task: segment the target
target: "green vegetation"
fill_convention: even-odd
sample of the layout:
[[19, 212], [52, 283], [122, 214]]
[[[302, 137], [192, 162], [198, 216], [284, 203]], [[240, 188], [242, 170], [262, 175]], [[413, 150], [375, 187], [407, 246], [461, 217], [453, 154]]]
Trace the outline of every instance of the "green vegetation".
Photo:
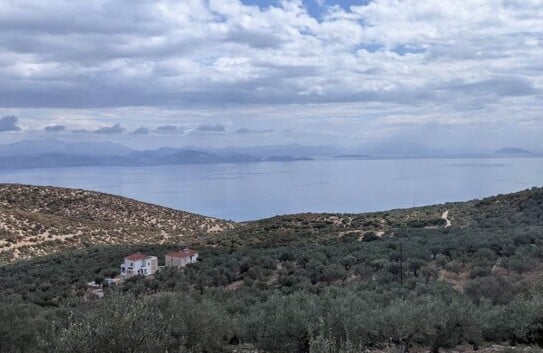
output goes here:
[[[308, 214], [279, 217], [240, 225], [217, 236], [190, 238], [183, 244], [101, 245], [66, 251], [0, 266], [0, 301], [6, 310], [0, 311], [0, 352], [222, 352], [235, 351], [341, 353], [388, 349], [404, 352], [422, 347], [433, 352], [463, 344], [476, 349], [490, 344], [543, 346], [543, 285], [541, 268], [543, 264], [543, 189], [533, 189], [519, 193], [470, 202], [361, 215]], [[97, 299], [87, 292], [85, 283], [116, 274], [123, 256], [135, 251], [157, 255], [162, 262], [164, 253], [187, 244], [199, 250], [201, 260], [183, 269], [163, 269], [151, 278], [133, 278], [119, 286], [106, 288], [104, 299]], [[452, 227], [446, 227], [440, 216], [448, 209]]]

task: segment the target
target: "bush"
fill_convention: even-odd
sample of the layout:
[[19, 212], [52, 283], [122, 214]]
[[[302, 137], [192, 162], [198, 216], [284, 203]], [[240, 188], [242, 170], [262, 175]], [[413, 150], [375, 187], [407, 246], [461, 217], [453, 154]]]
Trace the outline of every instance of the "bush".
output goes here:
[[493, 276], [486, 277], [478, 278], [467, 282], [464, 288], [464, 292], [474, 303], [479, 304], [482, 299], [488, 299], [494, 304], [507, 304], [513, 299], [513, 292], [511, 284], [501, 277]]
[[479, 277], [483, 277], [490, 276], [492, 273], [492, 269], [489, 267], [476, 267], [472, 269], [469, 276], [470, 279], [474, 279]]

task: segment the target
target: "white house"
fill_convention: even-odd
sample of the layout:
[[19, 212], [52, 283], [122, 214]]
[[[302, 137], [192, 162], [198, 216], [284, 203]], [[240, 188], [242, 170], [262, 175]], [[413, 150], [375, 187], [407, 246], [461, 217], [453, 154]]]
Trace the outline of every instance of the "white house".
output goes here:
[[188, 248], [179, 251], [167, 253], [165, 256], [165, 263], [166, 267], [184, 267], [188, 264], [196, 262], [198, 258], [198, 252]]
[[148, 256], [144, 254], [138, 252], [130, 255], [124, 258], [124, 262], [121, 266], [121, 277], [125, 279], [128, 278], [139, 275], [144, 276], [148, 276], [153, 274], [157, 271], [158, 267], [158, 260], [156, 256]]

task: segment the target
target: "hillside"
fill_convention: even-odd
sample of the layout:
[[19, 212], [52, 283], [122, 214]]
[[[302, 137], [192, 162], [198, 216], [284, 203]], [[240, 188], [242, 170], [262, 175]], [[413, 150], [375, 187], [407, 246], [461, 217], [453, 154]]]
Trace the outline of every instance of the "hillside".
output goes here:
[[320, 214], [312, 213], [288, 215], [239, 224], [145, 203], [122, 197], [84, 190], [9, 184], [0, 184], [0, 261], [11, 261], [44, 255], [67, 249], [101, 245], [128, 244], [154, 244], [203, 241], [210, 245], [221, 245], [233, 243], [242, 246], [275, 246], [314, 243], [349, 236], [364, 239], [390, 237], [408, 230], [438, 231], [447, 229], [447, 220], [454, 230], [467, 228], [471, 231], [496, 227], [543, 226], [543, 188], [537, 188], [507, 195], [500, 195], [479, 200], [363, 214]]
[[2, 184], [0, 188], [0, 262], [10, 261], [43, 255], [70, 248], [79, 248], [92, 245], [115, 244], [162, 243], [193, 240], [206, 235], [215, 234], [233, 227], [233, 223], [136, 201], [127, 198], [89, 191], [49, 187], [40, 187], [24, 185]]
[[226, 232], [230, 237], [217, 237], [217, 241], [233, 238], [239, 244], [249, 243], [253, 246], [258, 245], [266, 246], [279, 245], [305, 244], [341, 238], [346, 235], [364, 239], [387, 237], [420, 231], [433, 234], [444, 232], [476, 232], [495, 228], [503, 230], [520, 229], [524, 227], [543, 227], [543, 188], [532, 188], [532, 189], [505, 195], [499, 195], [477, 200], [379, 212], [356, 214], [309, 213], [279, 216], [247, 223]]
[[[113, 245], [99, 237], [96, 243], [60, 244], [58, 248], [45, 248], [53, 254], [20, 259], [0, 266], [0, 303], [6, 310], [0, 312], [0, 351], [20, 352], [117, 352], [123, 350], [142, 353], [183, 351], [216, 353], [235, 352], [289, 353], [436, 352], [444, 348], [459, 352], [512, 352], [511, 346], [543, 346], [543, 295], [543, 188], [538, 188], [471, 201], [364, 214], [296, 214], [237, 224], [222, 222], [107, 195], [82, 191], [9, 185], [2, 193], [2, 215], [22, 214], [48, 220], [51, 228], [60, 222], [68, 222], [111, 230], [135, 227], [141, 231], [152, 230], [152, 239], [117, 236]], [[157, 256], [159, 265], [165, 265], [164, 254], [188, 245], [199, 252], [199, 261], [182, 269], [164, 267], [152, 276], [131, 278], [118, 285], [104, 288], [104, 298], [95, 297], [86, 284], [90, 281], [101, 283], [107, 277], [118, 275], [120, 262], [124, 256], [137, 251]], [[195, 235], [166, 238], [162, 232], [171, 231], [177, 219], [194, 219]], [[31, 222], [18, 223], [20, 232], [29, 232]], [[541, 349], [519, 347], [514, 351], [537, 352]]]

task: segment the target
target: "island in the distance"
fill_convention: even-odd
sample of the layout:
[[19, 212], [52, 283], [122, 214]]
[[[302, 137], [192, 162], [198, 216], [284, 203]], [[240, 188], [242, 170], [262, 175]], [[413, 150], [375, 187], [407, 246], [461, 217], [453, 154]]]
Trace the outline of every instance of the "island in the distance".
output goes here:
[[306, 157], [302, 157], [284, 156], [273, 156], [265, 158], [265, 161], [285, 162], [305, 161], [313, 161], [314, 159], [315, 158]]
[[332, 158], [339, 159], [366, 159], [371, 158], [371, 156], [363, 154], [346, 154], [342, 155], [337, 155]]
[[208, 148], [189, 146], [180, 148], [164, 147], [146, 150], [135, 150], [114, 142], [101, 141], [72, 143], [52, 139], [48, 140], [25, 140], [10, 144], [0, 145], [0, 169], [53, 168], [91, 166], [143, 166], [217, 164], [224, 163], [235, 164], [269, 162], [294, 162], [311, 161], [317, 159], [348, 160], [397, 159], [415, 159], [428, 158], [435, 159], [460, 158], [464, 159], [499, 158], [534, 158], [543, 156], [539, 153], [533, 153], [516, 147], [507, 147], [491, 153], [485, 152], [456, 153], [432, 149], [418, 144], [400, 144], [373, 146], [362, 146], [349, 148], [333, 146], [278, 145], [268, 146]]

